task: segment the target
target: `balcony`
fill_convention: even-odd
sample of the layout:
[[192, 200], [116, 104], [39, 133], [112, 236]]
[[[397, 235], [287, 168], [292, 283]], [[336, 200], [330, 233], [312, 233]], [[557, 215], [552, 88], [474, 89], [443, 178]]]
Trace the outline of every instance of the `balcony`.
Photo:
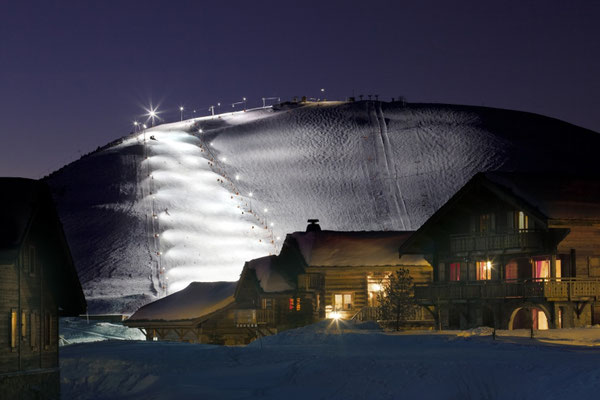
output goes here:
[[593, 298], [600, 299], [600, 279], [582, 278], [539, 278], [539, 279], [496, 281], [450, 282], [442, 282], [415, 286], [415, 298], [424, 301], [433, 301], [488, 299], [531, 298], [535, 298], [558, 301], [583, 300]]
[[234, 311], [234, 322], [237, 327], [257, 327], [258, 325], [262, 325], [269, 324], [274, 322], [274, 314], [273, 310], [259, 309], [238, 309]]
[[476, 251], [485, 252], [498, 250], [517, 249], [538, 249], [543, 247], [542, 231], [530, 230], [522, 230], [518, 231], [481, 233], [461, 235], [450, 235], [450, 250], [453, 254]]

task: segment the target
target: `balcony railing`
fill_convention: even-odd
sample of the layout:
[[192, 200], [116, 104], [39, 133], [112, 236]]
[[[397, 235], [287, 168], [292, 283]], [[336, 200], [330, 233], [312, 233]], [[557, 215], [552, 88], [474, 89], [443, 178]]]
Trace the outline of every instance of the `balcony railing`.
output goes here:
[[595, 298], [600, 299], [600, 279], [582, 278], [538, 278], [540, 279], [493, 281], [451, 282], [438, 282], [425, 285], [415, 285], [415, 297], [420, 300], [428, 300], [432, 301], [443, 300], [494, 299], [511, 298], [540, 298], [562, 300], [576, 300], [584, 298]]
[[521, 230], [519, 231], [482, 233], [459, 235], [450, 235], [450, 249], [452, 253], [457, 253], [473, 251], [487, 251], [511, 249], [530, 249], [541, 248], [543, 245], [542, 232], [534, 230]]
[[[382, 319], [382, 315], [380, 307], [367, 306], [362, 308], [357, 312], [354, 315], [351, 319], [352, 320], [360, 322], [369, 321], [378, 321]], [[424, 321], [431, 320], [432, 317], [431, 314], [425, 311], [424, 307], [419, 306], [415, 306], [408, 314], [403, 316], [403, 321], [407, 322], [416, 321]]]
[[255, 327], [258, 325], [262, 325], [272, 323], [274, 322], [274, 314], [273, 310], [259, 309], [238, 309], [234, 311], [234, 321], [237, 327]]

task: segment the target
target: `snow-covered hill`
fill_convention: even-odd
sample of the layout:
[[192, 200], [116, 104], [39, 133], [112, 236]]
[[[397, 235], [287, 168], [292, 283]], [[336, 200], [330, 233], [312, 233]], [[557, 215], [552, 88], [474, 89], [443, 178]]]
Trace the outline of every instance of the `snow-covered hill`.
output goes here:
[[53, 173], [49, 178], [91, 312], [130, 312], [159, 296], [180, 290], [193, 281], [237, 280], [245, 261], [277, 252], [286, 233], [304, 229], [306, 218], [319, 218], [325, 230], [415, 230], [477, 171], [506, 170], [600, 172], [596, 153], [600, 145], [600, 134], [556, 120], [528, 113], [477, 107], [363, 101], [354, 103], [324, 103], [252, 110], [162, 125], [126, 137]]

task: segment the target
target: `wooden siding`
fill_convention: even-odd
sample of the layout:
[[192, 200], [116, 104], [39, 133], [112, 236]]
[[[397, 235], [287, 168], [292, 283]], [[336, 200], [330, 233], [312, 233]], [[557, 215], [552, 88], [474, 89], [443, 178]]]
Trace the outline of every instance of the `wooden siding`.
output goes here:
[[[33, 230], [24, 241], [14, 264], [10, 265], [0, 266], [0, 328], [0, 373], [4, 373], [58, 367], [58, 310], [56, 298], [44, 276], [47, 267], [41, 251], [42, 246], [34, 246], [43, 241]], [[11, 310], [17, 310], [17, 345], [15, 349], [11, 348], [10, 336]], [[30, 268], [33, 262], [36, 269]], [[49, 336], [45, 333], [49, 330]], [[30, 250], [35, 247], [35, 251]]]
[[323, 286], [323, 297], [321, 301], [323, 307], [329, 306], [333, 307], [335, 294], [352, 294], [352, 309], [343, 311], [341, 315], [345, 318], [351, 317], [365, 307], [369, 306], [368, 291], [368, 277], [372, 275], [390, 274], [402, 268], [408, 268], [415, 283], [424, 283], [431, 282], [432, 278], [432, 268], [429, 266], [353, 266], [351, 267], [341, 266], [339, 267], [309, 267], [306, 272], [309, 274], [314, 274], [318, 273], [324, 275]]
[[[600, 256], [600, 226], [595, 226], [568, 226], [571, 231], [563, 241], [558, 245], [558, 253], [570, 254], [571, 249], [575, 249], [576, 261], [576, 277], [585, 277], [590, 276], [589, 263], [590, 257]], [[563, 224], [561, 227], [565, 227]]]
[[543, 278], [537, 279], [502, 281], [485, 281], [463, 282], [437, 283], [426, 285], [418, 285], [415, 289], [415, 296], [420, 299], [434, 303], [439, 300], [466, 300], [497, 299], [514, 298], [541, 299], [553, 301], [586, 301], [592, 298], [600, 298], [600, 280], [569, 278]]

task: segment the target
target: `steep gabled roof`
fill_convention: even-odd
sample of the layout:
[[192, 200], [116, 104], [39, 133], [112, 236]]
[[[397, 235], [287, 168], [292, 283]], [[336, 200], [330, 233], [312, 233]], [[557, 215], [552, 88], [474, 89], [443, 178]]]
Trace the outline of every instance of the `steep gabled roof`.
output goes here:
[[407, 240], [413, 233], [412, 231], [356, 231], [352, 232], [330, 231], [320, 231], [318, 232], [296, 232], [290, 235], [286, 239], [293, 238], [296, 242], [307, 266], [369, 266], [398, 265], [403, 264], [400, 259], [398, 251], [399, 246]]
[[53, 258], [53, 263], [43, 263], [47, 266], [56, 266], [51, 270], [45, 271], [44, 276], [56, 293], [59, 308], [63, 314], [74, 315], [85, 312], [87, 307], [85, 299], [65, 236], [64, 232], [48, 187], [42, 182], [34, 180], [21, 178], [0, 178], [0, 262], [12, 263], [16, 262], [21, 246], [32, 229], [41, 229], [45, 239], [42, 245], [51, 246], [52, 250], [48, 256]]
[[508, 193], [525, 201], [535, 208], [548, 219], [557, 220], [581, 220], [600, 221], [600, 176], [587, 175], [589, 176], [543, 173], [490, 172], [482, 174], [486, 180], [502, 188]]
[[600, 221], [600, 177], [591, 175], [585, 176], [550, 173], [512, 172], [485, 172], [477, 174], [441, 207], [407, 240], [400, 247], [400, 253], [409, 254], [415, 252], [422, 253], [431, 250], [426, 243], [431, 241], [431, 232], [439, 229], [440, 221], [447, 215], [453, 211], [466, 196], [477, 188], [484, 187], [509, 204], [526, 212], [543, 226], [547, 226], [549, 220], [575, 220]]
[[37, 181], [21, 178], [0, 178], [0, 249], [4, 252], [17, 250], [23, 241], [35, 214], [40, 207], [42, 202], [48, 199], [43, 199], [45, 186]]

